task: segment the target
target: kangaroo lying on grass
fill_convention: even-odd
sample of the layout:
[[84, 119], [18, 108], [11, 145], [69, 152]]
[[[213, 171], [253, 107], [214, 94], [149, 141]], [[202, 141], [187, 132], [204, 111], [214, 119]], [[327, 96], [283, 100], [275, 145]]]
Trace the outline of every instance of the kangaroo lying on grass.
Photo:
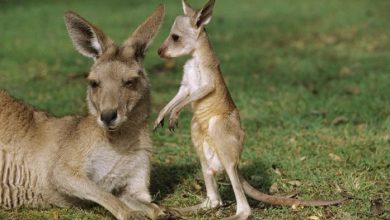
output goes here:
[[230, 95], [220, 71], [219, 62], [213, 51], [204, 28], [211, 18], [214, 0], [210, 0], [201, 10], [195, 11], [183, 0], [184, 16], [177, 16], [170, 33], [158, 52], [161, 57], [170, 58], [188, 55], [193, 57], [185, 63], [184, 74], [178, 94], [163, 108], [155, 122], [154, 129], [163, 124], [164, 116], [171, 113], [169, 120], [169, 130], [174, 131], [178, 118], [179, 113], [187, 104], [192, 104], [193, 116], [191, 124], [191, 137], [200, 160], [208, 197], [203, 203], [189, 208], [179, 209], [182, 213], [204, 209], [215, 208], [222, 204], [215, 179], [215, 174], [226, 170], [233, 188], [237, 203], [236, 215], [226, 219], [247, 219], [251, 211], [244, 193], [256, 200], [277, 205], [290, 205], [321, 206], [339, 204], [346, 199], [330, 201], [321, 200], [311, 201], [306, 201], [285, 197], [271, 196], [260, 192], [253, 188], [239, 173], [239, 168], [240, 155], [243, 149], [244, 133], [241, 127], [239, 113]]
[[84, 117], [74, 117], [70, 116], [58, 118], [24, 104], [11, 97], [4, 91], [0, 91], [0, 208], [9, 209], [24, 207], [37, 208], [82, 206], [87, 203], [94, 202], [109, 210], [116, 218], [122, 220], [151, 218], [164, 217], [164, 212], [157, 205], [152, 204], [149, 190], [151, 143], [147, 129], [147, 120], [150, 110], [150, 85], [143, 66], [143, 61], [146, 50], [159, 29], [165, 9], [161, 4], [146, 21], [138, 27], [129, 39], [124, 42], [122, 46], [118, 46], [100, 30], [78, 15], [69, 11], [65, 15], [66, 27], [75, 46], [80, 53], [95, 60], [88, 77], [89, 84], [87, 95], [89, 114]]

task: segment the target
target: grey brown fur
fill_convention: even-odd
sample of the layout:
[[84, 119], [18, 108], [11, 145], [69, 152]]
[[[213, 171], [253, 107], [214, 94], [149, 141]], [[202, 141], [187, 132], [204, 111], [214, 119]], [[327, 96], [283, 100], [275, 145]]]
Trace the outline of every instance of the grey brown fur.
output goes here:
[[71, 39], [79, 52], [95, 60], [88, 77], [90, 84], [86, 95], [90, 114], [84, 117], [70, 116], [59, 118], [33, 108], [12, 98], [6, 91], [0, 91], [0, 208], [7, 209], [22, 208], [37, 208], [82, 206], [94, 202], [104, 207], [120, 220], [149, 218], [155, 219], [159, 216], [164, 216], [163, 210], [151, 202], [149, 190], [150, 159], [152, 147], [147, 128], [147, 120], [150, 110], [150, 93], [149, 83], [143, 65], [143, 58], [147, 48], [158, 31], [164, 14], [164, 9], [161, 4], [156, 10], [133, 34], [123, 45], [118, 46], [100, 30], [73, 12], [66, 12], [65, 20]]

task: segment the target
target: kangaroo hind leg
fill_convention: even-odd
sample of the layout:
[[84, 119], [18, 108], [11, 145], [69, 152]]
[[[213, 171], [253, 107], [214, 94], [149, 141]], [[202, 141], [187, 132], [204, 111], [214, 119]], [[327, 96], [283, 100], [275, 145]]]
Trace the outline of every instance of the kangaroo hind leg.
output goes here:
[[215, 150], [219, 158], [227, 173], [233, 188], [237, 204], [236, 213], [235, 215], [224, 219], [227, 220], [245, 220], [250, 216], [251, 212], [248, 202], [245, 195], [243, 187], [240, 180], [239, 169], [240, 156], [242, 148], [242, 132], [240, 128], [235, 121], [231, 121], [231, 118], [214, 117], [210, 120], [209, 135], [213, 142]]

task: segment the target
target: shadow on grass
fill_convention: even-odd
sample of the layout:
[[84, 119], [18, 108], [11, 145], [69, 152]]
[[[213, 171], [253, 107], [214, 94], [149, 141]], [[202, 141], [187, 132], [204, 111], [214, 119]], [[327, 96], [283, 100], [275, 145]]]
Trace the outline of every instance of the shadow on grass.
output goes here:
[[[267, 193], [272, 183], [272, 181], [266, 171], [270, 167], [268, 167], [263, 163], [259, 160], [246, 165], [245, 166], [241, 165], [240, 168], [240, 173], [253, 187], [262, 192]], [[236, 203], [234, 193], [227, 175], [224, 175], [222, 180], [219, 181], [220, 185], [220, 191], [223, 201]], [[251, 199], [247, 196], [249, 202], [252, 207], [258, 206], [262, 203], [261, 207], [265, 206], [265, 204]]]
[[174, 193], [177, 186], [179, 185], [187, 179], [196, 175], [197, 172], [200, 171], [200, 165], [198, 164], [162, 165], [160, 164], [154, 164], [151, 174], [151, 194], [155, 196], [155, 201], [157, 202], [162, 200], [169, 195]]
[[240, 169], [241, 175], [254, 187], [259, 190], [266, 193], [272, 184], [272, 180], [268, 177], [271, 175], [267, 174], [267, 169], [268, 171], [270, 167], [261, 162], [260, 158], [258, 161], [251, 162], [249, 165], [241, 166]]
[[[163, 200], [169, 195], [174, 193], [178, 186], [190, 178], [196, 179], [194, 178], [200, 174], [200, 164], [192, 164], [170, 165], [154, 165], [151, 176], [151, 193], [156, 196], [154, 201], [157, 202]], [[267, 171], [268, 167], [264, 165], [261, 161], [257, 161], [240, 167], [240, 172], [251, 185], [262, 192], [267, 193], [272, 183], [272, 181], [266, 171]], [[218, 180], [219, 190], [223, 200], [229, 203], [235, 203], [235, 197], [229, 179], [226, 174], [219, 176]], [[258, 206], [259, 202], [249, 199], [252, 206]], [[205, 192], [204, 182], [202, 178], [202, 187]]]

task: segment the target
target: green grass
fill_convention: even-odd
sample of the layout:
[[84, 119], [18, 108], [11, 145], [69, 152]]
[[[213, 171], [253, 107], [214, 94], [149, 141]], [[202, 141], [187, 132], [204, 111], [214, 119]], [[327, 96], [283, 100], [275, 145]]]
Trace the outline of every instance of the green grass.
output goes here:
[[[342, 206], [319, 208], [306, 208], [274, 207], [250, 200], [254, 219], [305, 219], [317, 217], [321, 219], [390, 219], [390, 64], [390, 2], [386, 0], [343, 0], [316, 1], [308, 0], [270, 1], [250, 0], [243, 1], [219, 0], [216, 5], [212, 22], [208, 27], [209, 35], [222, 64], [222, 70], [232, 95], [240, 111], [246, 134], [246, 143], [242, 158], [242, 172], [253, 185], [265, 192], [276, 182], [280, 195], [299, 190], [299, 198], [334, 198], [339, 196], [338, 188], [355, 198]], [[160, 1], [85, 1], [3, 1], [0, 5], [0, 87], [26, 102], [57, 115], [86, 113], [84, 76], [92, 62], [75, 52], [67, 35], [62, 16], [64, 10], [73, 9], [100, 27], [116, 40], [124, 40], [146, 16], [150, 14]], [[152, 192], [157, 203], [169, 206], [185, 206], [198, 203], [206, 196], [198, 162], [190, 140], [189, 126], [191, 114], [187, 109], [181, 114], [179, 131], [171, 135], [165, 128], [152, 135], [155, 148], [152, 177]], [[163, 74], [156, 74], [156, 66], [164, 62], [156, 56], [156, 50], [167, 34], [175, 16], [182, 13], [179, 1], [165, 1], [167, 12], [164, 25], [148, 54], [145, 64], [152, 82], [153, 110], [150, 122], [154, 120], [158, 111], [174, 96], [180, 81], [184, 59], [178, 59], [173, 70]], [[112, 219], [110, 213], [98, 207], [90, 210], [71, 209], [0, 211], [0, 219], [53, 219], [56, 212], [61, 219]], [[227, 178], [222, 176], [220, 182], [222, 196], [228, 205], [222, 209], [193, 215], [189, 219], [207, 219], [227, 216], [234, 213], [235, 203]], [[371, 204], [378, 199], [382, 205], [378, 213], [374, 211]], [[288, 183], [296, 179], [302, 184], [298, 187]], [[339, 124], [334, 122], [338, 117], [346, 117]], [[192, 1], [199, 8], [203, 1]]]

